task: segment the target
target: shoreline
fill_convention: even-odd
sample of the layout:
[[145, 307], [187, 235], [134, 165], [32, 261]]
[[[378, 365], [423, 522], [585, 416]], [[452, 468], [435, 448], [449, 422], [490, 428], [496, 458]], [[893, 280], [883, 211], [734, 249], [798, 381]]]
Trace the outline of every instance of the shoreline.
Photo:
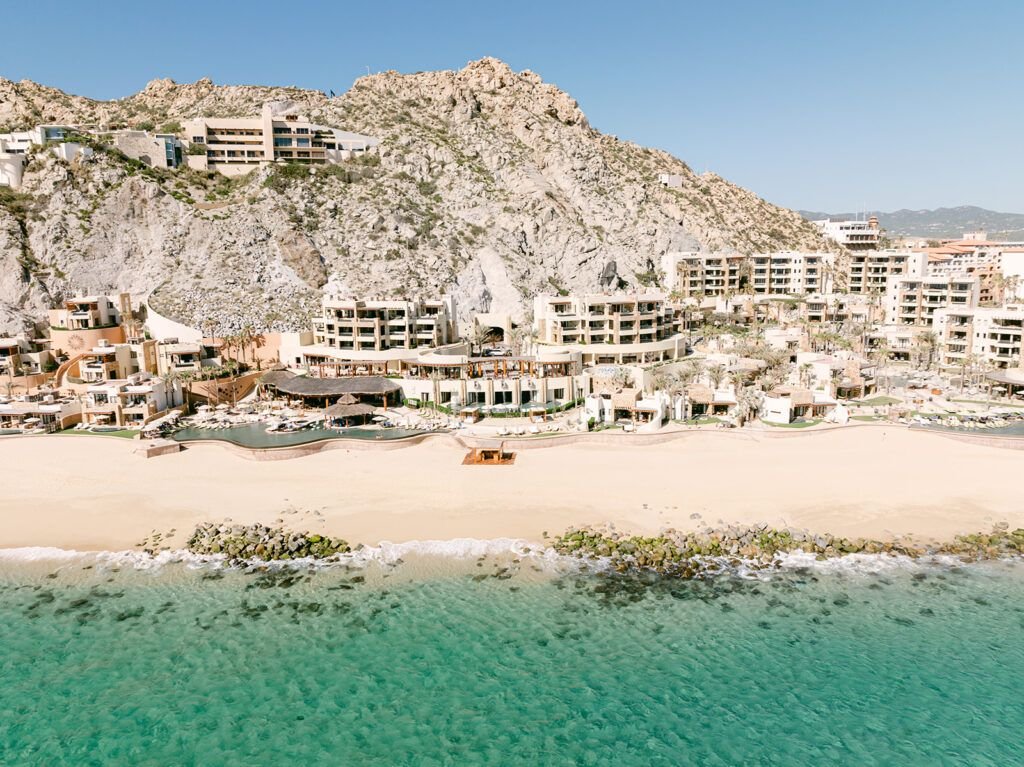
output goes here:
[[0, 462], [6, 469], [0, 495], [0, 548], [52, 547], [85, 551], [130, 551], [156, 531], [166, 544], [179, 548], [198, 523], [215, 522], [278, 524], [372, 546], [380, 541], [520, 539], [538, 544], [575, 526], [601, 526], [636, 535], [652, 535], [669, 528], [685, 531], [739, 524], [798, 528], [840, 536], [890, 539], [907, 535], [925, 541], [990, 530], [997, 522], [1024, 528], [1024, 509], [1020, 503], [1017, 451], [931, 437], [919, 430], [872, 425], [815, 432], [814, 440], [752, 431], [719, 433], [719, 438], [672, 439], [648, 445], [579, 443], [521, 450], [511, 466], [461, 466], [467, 448], [443, 437], [384, 451], [339, 445], [294, 461], [254, 461], [227, 450], [190, 449], [148, 460], [132, 454], [139, 441], [110, 439], [0, 439]]

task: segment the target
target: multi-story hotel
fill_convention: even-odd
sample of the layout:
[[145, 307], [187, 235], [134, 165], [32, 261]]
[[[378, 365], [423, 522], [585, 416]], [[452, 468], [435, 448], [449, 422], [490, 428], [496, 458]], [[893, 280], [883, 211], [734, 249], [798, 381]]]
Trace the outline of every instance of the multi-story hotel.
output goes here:
[[924, 253], [906, 250], [869, 250], [854, 252], [849, 256], [847, 270], [847, 292], [858, 294], [885, 294], [889, 277], [925, 277], [929, 257]]
[[849, 220], [835, 221], [828, 219], [813, 221], [824, 236], [851, 250], [868, 250], [877, 249], [881, 239], [881, 231], [876, 217], [872, 216], [866, 221]]
[[750, 273], [750, 258], [739, 254], [711, 254], [691, 252], [669, 252], [662, 257], [662, 267], [665, 277], [665, 287], [675, 295], [684, 298], [700, 298], [740, 293], [748, 288]]
[[997, 368], [1018, 367], [1021, 363], [1021, 346], [1024, 333], [1024, 305], [1013, 304], [1003, 307], [943, 308], [934, 313], [934, 330], [939, 340], [939, 365], [944, 368], [960, 368], [972, 358], [984, 367]]
[[886, 324], [931, 328], [935, 312], [940, 309], [947, 308], [961, 309], [972, 308], [978, 305], [979, 291], [978, 278], [966, 276], [928, 278], [900, 277], [890, 279], [886, 296]]
[[323, 314], [313, 321], [313, 341], [331, 356], [353, 358], [361, 352], [382, 352], [441, 346], [455, 341], [458, 336], [456, 324], [456, 304], [453, 296], [446, 296], [438, 299], [394, 300], [369, 300], [326, 298], [323, 303]]
[[835, 255], [825, 252], [792, 252], [763, 253], [752, 256], [751, 281], [753, 292], [757, 294], [801, 295], [809, 293], [829, 292], [832, 288], [832, 277], [830, 271]]
[[[334, 164], [375, 149], [380, 142], [375, 138], [314, 124], [298, 114], [292, 101], [266, 103], [259, 118], [198, 118], [185, 123], [184, 130], [189, 146], [188, 163], [193, 167], [218, 171], [226, 175], [242, 175], [259, 166], [277, 161], [310, 164]], [[204, 150], [206, 154], [194, 154]]]
[[538, 344], [559, 347], [580, 352], [585, 365], [602, 364], [641, 364], [680, 357], [685, 354], [685, 341], [680, 333], [677, 314], [661, 292], [644, 294], [562, 296], [540, 295], [534, 301], [534, 319]]

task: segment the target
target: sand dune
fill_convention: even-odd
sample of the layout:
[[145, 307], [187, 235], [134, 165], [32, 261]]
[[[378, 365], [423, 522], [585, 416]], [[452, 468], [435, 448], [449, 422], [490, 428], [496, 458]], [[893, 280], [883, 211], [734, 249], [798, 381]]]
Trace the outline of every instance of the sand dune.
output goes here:
[[289, 527], [326, 532], [357, 542], [512, 537], [541, 541], [543, 532], [557, 533], [572, 525], [612, 523], [620, 530], [648, 533], [667, 527], [686, 529], [702, 524], [761, 522], [849, 536], [887, 537], [897, 535], [948, 538], [957, 533], [990, 529], [994, 521], [1024, 527], [1021, 481], [1024, 453], [974, 445], [899, 428], [868, 426], [780, 438], [752, 432], [693, 433], [680, 440], [653, 446], [578, 445], [521, 451], [514, 466], [462, 466], [463, 449], [437, 441], [399, 450], [334, 450], [294, 460], [265, 462], [248, 460], [212, 444], [149, 460], [131, 454], [137, 443], [113, 438], [57, 437], [0, 439], [0, 547], [49, 546], [86, 550], [131, 548], [153, 531], [177, 530], [171, 541], [177, 546], [197, 522], [230, 519], [240, 522], [284, 520]]

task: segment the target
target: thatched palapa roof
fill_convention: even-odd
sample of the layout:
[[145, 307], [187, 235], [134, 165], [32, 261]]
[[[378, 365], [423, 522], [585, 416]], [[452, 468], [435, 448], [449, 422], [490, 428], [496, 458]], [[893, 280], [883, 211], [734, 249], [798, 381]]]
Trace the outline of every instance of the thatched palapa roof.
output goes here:
[[322, 397], [340, 397], [347, 394], [354, 396], [379, 396], [400, 391], [401, 387], [395, 382], [381, 376], [361, 376], [338, 378], [318, 378], [296, 375], [288, 371], [276, 370], [267, 373], [260, 379], [262, 384], [273, 388], [282, 393], [295, 396]]
[[348, 418], [360, 416], [367, 416], [372, 414], [377, 411], [374, 407], [367, 405], [357, 403], [355, 404], [337, 404], [327, 407], [324, 412], [328, 418]]

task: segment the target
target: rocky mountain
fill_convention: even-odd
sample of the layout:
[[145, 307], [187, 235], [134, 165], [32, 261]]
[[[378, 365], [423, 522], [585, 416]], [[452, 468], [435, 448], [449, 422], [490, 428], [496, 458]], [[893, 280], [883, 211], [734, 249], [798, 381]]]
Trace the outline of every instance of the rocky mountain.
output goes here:
[[859, 214], [846, 213], [832, 214], [809, 211], [798, 211], [806, 220], [829, 218], [840, 219], [851, 219], [874, 215], [878, 217], [880, 225], [891, 236], [904, 236], [940, 239], [959, 237], [966, 231], [986, 231], [993, 240], [1024, 240], [1024, 214], [998, 212], [975, 206], [957, 206], [959, 207], [917, 210], [902, 209], [890, 212], [873, 211]]
[[[760, 250], [828, 247], [806, 221], [711, 173], [697, 174], [676, 157], [597, 132], [572, 98], [530, 71], [516, 73], [499, 60], [483, 59], [458, 70], [403, 75], [392, 71], [358, 79], [348, 92], [335, 98], [300, 89], [154, 81], [134, 96], [106, 103], [30, 83], [0, 80], [0, 124], [12, 129], [41, 122], [176, 128], [181, 121], [198, 115], [255, 116], [265, 100], [289, 98], [317, 122], [381, 138], [380, 154], [332, 167], [275, 166], [236, 180], [188, 170], [148, 169], [112, 151], [98, 151], [92, 159], [68, 164], [41, 150], [33, 155], [19, 193], [0, 190], [0, 327], [38, 318], [46, 307], [73, 290], [126, 290], [149, 296], [154, 309], [192, 325], [213, 319], [226, 331], [245, 323], [273, 329], [304, 327], [323, 290], [361, 295], [406, 296], [454, 291], [464, 319], [477, 310], [508, 311], [521, 318], [535, 293], [658, 284], [658, 258], [669, 250]], [[667, 188], [657, 181], [662, 172], [682, 177], [680, 188]]]

